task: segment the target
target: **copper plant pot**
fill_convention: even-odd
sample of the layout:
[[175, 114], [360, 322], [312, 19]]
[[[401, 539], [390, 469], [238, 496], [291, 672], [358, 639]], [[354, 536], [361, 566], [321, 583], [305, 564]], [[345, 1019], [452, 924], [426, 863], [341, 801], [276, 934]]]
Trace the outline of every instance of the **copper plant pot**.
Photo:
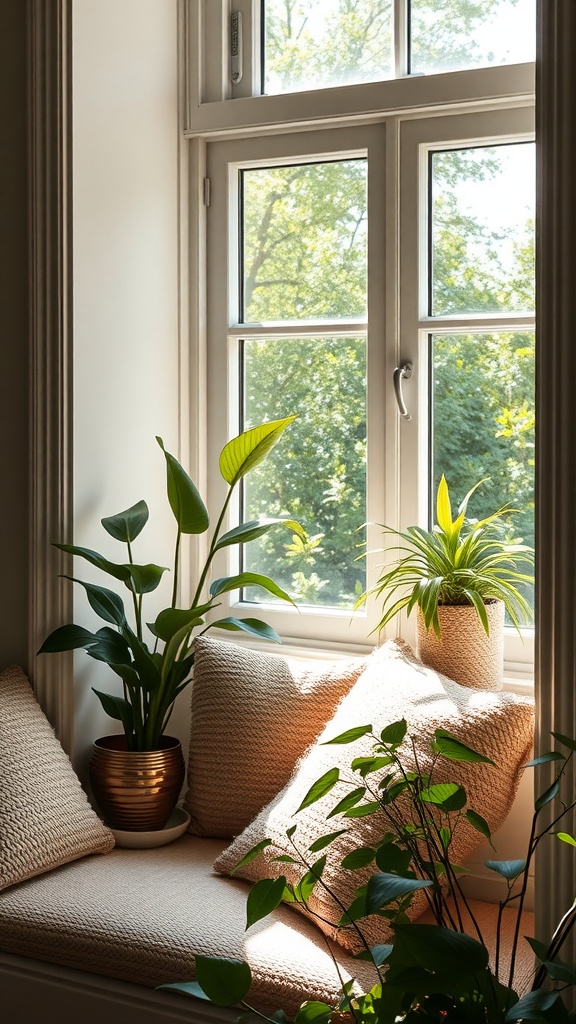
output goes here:
[[127, 751], [125, 735], [113, 735], [94, 740], [90, 762], [90, 779], [94, 795], [106, 823], [113, 828], [131, 831], [157, 831], [164, 827], [178, 799], [184, 778], [185, 768], [180, 741], [172, 737], [161, 737], [161, 749], [150, 751]]

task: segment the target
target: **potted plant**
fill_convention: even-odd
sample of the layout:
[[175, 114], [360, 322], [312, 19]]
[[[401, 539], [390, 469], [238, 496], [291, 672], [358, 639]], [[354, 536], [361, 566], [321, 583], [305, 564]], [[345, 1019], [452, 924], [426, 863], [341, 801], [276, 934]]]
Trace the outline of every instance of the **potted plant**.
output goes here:
[[[122, 680], [123, 696], [95, 690], [105, 712], [123, 726], [124, 734], [105, 737], [94, 744], [90, 776], [97, 801], [108, 823], [117, 829], [152, 830], [163, 827], [178, 797], [185, 772], [179, 741], [164, 735], [176, 698], [189, 685], [194, 658], [193, 635], [200, 627], [242, 631], [278, 643], [279, 635], [261, 619], [226, 617], [206, 622], [206, 616], [218, 606], [222, 594], [247, 586], [258, 586], [278, 597], [294, 604], [288, 594], [267, 576], [246, 572], [208, 582], [212, 562], [220, 550], [258, 538], [278, 525], [286, 525], [292, 533], [304, 534], [299, 524], [287, 519], [270, 518], [244, 522], [222, 533], [232, 493], [241, 479], [263, 460], [295, 417], [288, 417], [251, 428], [227, 443], [220, 454], [219, 467], [229, 488], [211, 537], [207, 555], [190, 608], [177, 607], [182, 535], [202, 535], [209, 530], [209, 514], [195, 484], [174, 456], [165, 450], [162, 438], [157, 439], [166, 461], [168, 499], [176, 524], [171, 603], [151, 623], [144, 620], [143, 597], [157, 589], [167, 568], [154, 564], [136, 564], [132, 546], [146, 524], [150, 512], [142, 499], [126, 510], [101, 520], [106, 533], [126, 546], [127, 562], [113, 562], [94, 550], [69, 544], [56, 544], [63, 551], [82, 558], [127, 588], [132, 603], [131, 625], [121, 595], [115, 591], [71, 577], [65, 577], [83, 586], [90, 606], [106, 623], [96, 633], [73, 623], [58, 627], [46, 639], [38, 653], [59, 652], [84, 648], [89, 656], [106, 664]], [[144, 639], [145, 627], [152, 639]]]
[[[519, 990], [515, 971], [521, 936], [522, 913], [535, 851], [546, 835], [576, 847], [575, 837], [555, 829], [576, 805], [573, 794], [560, 795], [567, 768], [576, 750], [576, 739], [553, 732], [562, 749], [541, 754], [524, 767], [555, 764], [554, 778], [536, 800], [526, 857], [518, 860], [488, 860], [485, 865], [506, 882], [506, 893], [499, 906], [494, 961], [490, 966], [487, 944], [461, 882], [462, 869], [453, 861], [451, 851], [454, 835], [465, 821], [492, 843], [488, 822], [467, 805], [467, 794], [460, 782], [435, 781], [435, 770], [443, 761], [495, 765], [492, 761], [441, 728], [430, 739], [433, 761], [429, 773], [405, 764], [403, 749], [410, 745], [406, 720], [399, 720], [375, 735], [370, 724], [350, 729], [326, 743], [347, 744], [367, 735], [373, 739], [372, 757], [355, 758], [350, 765], [350, 786], [360, 783], [364, 794], [352, 807], [341, 801], [327, 813], [328, 834], [310, 846], [298, 841], [297, 822], [287, 830], [284, 849], [268, 838], [246, 853], [236, 870], [270, 846], [277, 861], [300, 866], [300, 881], [290, 883], [285, 876], [257, 881], [247, 897], [247, 928], [272, 913], [282, 901], [299, 905], [314, 917], [309, 901], [315, 886], [323, 886], [343, 913], [337, 928], [353, 929], [361, 947], [357, 957], [372, 964], [375, 982], [369, 992], [355, 993], [353, 982], [344, 983], [338, 1007], [314, 1000], [303, 1003], [295, 1018], [296, 1024], [383, 1024], [426, 1021], [447, 1024], [506, 1024], [517, 1021], [567, 1022], [575, 1019], [563, 1003], [562, 990], [576, 983], [576, 967], [560, 959], [560, 951], [576, 920], [576, 902], [568, 909], [548, 944], [527, 937], [538, 963], [527, 989]], [[282, 1010], [267, 1016], [248, 1003], [251, 981], [250, 967], [244, 960], [196, 956], [196, 981], [167, 984], [159, 987], [223, 1005], [235, 1005], [266, 1020], [289, 1024]], [[381, 815], [382, 837], [372, 848], [360, 847], [347, 853], [340, 865], [348, 871], [361, 871], [370, 863], [375, 869], [367, 884], [360, 885], [352, 905], [346, 906], [324, 880], [330, 847], [342, 832], [333, 832], [335, 814], [345, 827], [347, 817], [360, 814]], [[387, 918], [394, 931], [393, 942], [371, 945], [364, 932], [363, 919], [373, 913]], [[407, 916], [415, 892], [425, 892], [434, 923], [411, 922]], [[337, 780], [331, 772], [314, 782], [298, 811], [327, 796]], [[503, 955], [504, 911], [516, 913], [507, 963]]]
[[476, 484], [467, 494], [453, 519], [448, 485], [443, 474], [437, 490], [436, 510], [437, 522], [430, 531], [413, 525], [403, 532], [383, 526], [384, 533], [397, 538], [399, 556], [393, 564], [386, 566], [375, 586], [361, 597], [358, 606], [370, 595], [383, 596], [382, 616], [376, 629], [380, 632], [396, 614], [405, 609], [408, 615], [417, 607], [418, 653], [424, 662], [462, 684], [487, 689], [500, 689], [502, 684], [504, 612], [519, 632], [521, 622], [531, 622], [532, 609], [518, 587], [533, 583], [533, 575], [522, 570], [533, 565], [533, 549], [522, 544], [508, 542], [502, 535], [503, 520], [517, 511], [507, 504], [482, 520], [466, 520], [468, 501], [483, 481]]

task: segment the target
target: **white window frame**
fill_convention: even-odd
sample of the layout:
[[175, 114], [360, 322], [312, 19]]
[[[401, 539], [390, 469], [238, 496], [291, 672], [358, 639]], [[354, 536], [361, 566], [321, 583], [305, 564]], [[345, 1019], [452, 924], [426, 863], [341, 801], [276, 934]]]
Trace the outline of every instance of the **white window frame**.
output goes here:
[[[377, 481], [369, 471], [369, 485], [379, 497], [382, 509], [377, 521], [401, 528], [415, 521], [415, 512], [424, 523], [425, 487], [418, 496], [403, 467], [424, 465], [424, 418], [413, 414], [411, 424], [400, 420], [391, 393], [391, 373], [400, 358], [413, 358], [416, 370], [405, 391], [413, 407], [427, 398], [426, 375], [418, 370], [421, 352], [431, 326], [420, 305], [417, 290], [406, 285], [407, 274], [414, 275], [415, 249], [426, 219], [426, 187], [418, 204], [410, 200], [404, 187], [399, 193], [398, 175], [418, 174], [431, 148], [531, 137], [534, 95], [534, 65], [530, 63], [414, 77], [406, 76], [381, 82], [272, 96], [249, 95], [260, 90], [252, 58], [258, 33], [252, 0], [235, 0], [232, 8], [244, 14], [244, 83], [234, 92], [228, 80], [228, 30], [229, 0], [183, 0], [187, 67], [184, 135], [190, 140], [191, 212], [191, 382], [196, 404], [192, 403], [191, 438], [197, 439], [197, 463], [202, 470], [204, 458], [200, 448], [207, 435], [214, 437], [204, 407], [213, 408], [219, 393], [212, 370], [207, 374], [208, 347], [213, 359], [213, 343], [208, 341], [206, 322], [214, 276], [206, 265], [206, 218], [202, 182], [206, 175], [206, 152], [211, 143], [249, 139], [252, 158], [265, 143], [265, 164], [273, 152], [287, 152], [286, 135], [307, 133], [307, 152], [326, 147], [311, 137], [328, 129], [378, 124], [386, 133], [386, 182], [383, 227], [386, 250], [385, 309], [377, 318], [383, 319], [387, 349], [378, 357], [384, 373], [386, 398], [376, 434], [387, 453], [386, 466]], [[300, 615], [297, 629], [283, 625], [283, 633], [307, 648], [361, 650], [375, 638], [367, 638], [374, 612], [359, 627], [349, 629], [350, 613], [337, 613], [333, 620], [337, 628], [318, 631], [323, 612], [311, 613], [305, 626]], [[523, 643], [512, 630], [506, 641], [506, 677], [525, 678], [531, 676], [533, 631], [527, 630]], [[216, 333], [233, 341], [242, 332], [227, 310], [227, 323], [219, 322]], [[395, 23], [396, 70], [400, 72], [406, 53], [406, 42]], [[228, 339], [225, 355], [219, 354], [218, 380], [228, 379]], [[409, 641], [413, 638], [413, 621], [398, 626]], [[265, 618], [278, 614], [273, 606], [261, 607]], [[479, 321], [486, 330], [486, 317], [469, 320], [471, 328]], [[225, 421], [229, 437], [234, 433], [231, 416]], [[528, 326], [532, 318], [517, 318], [518, 326]], [[207, 276], [207, 302], [200, 286]], [[237, 146], [230, 162], [239, 164]], [[498, 318], [492, 319], [489, 330], [499, 327]], [[401, 254], [397, 260], [389, 259], [392, 251]], [[347, 632], [347, 642], [342, 644], [342, 628]], [[446, 322], [434, 319], [434, 328]], [[297, 155], [298, 138], [292, 140]]]

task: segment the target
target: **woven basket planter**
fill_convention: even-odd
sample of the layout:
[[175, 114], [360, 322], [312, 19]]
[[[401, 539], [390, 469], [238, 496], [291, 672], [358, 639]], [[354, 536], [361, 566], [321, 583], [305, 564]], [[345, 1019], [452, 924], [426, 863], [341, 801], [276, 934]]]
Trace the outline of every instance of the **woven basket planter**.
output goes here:
[[437, 638], [432, 628], [426, 632], [423, 618], [419, 608], [417, 618], [418, 654], [424, 663], [464, 686], [485, 690], [497, 691], [503, 688], [504, 625], [504, 603], [493, 599], [485, 604], [489, 627], [489, 636], [485, 631], [474, 607], [465, 605], [438, 605], [438, 614], [441, 638]]

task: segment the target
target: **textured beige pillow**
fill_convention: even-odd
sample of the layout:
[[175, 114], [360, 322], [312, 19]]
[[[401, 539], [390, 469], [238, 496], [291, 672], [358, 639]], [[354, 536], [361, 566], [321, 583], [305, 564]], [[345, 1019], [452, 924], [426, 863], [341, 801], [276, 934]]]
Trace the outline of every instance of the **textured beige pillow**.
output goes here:
[[239, 834], [288, 781], [298, 759], [314, 741], [333, 714], [340, 699], [347, 694], [363, 670], [367, 659], [347, 660], [335, 663], [304, 662], [252, 651], [233, 644], [202, 636], [195, 640], [194, 680], [192, 689], [190, 747], [188, 770], [188, 790], [184, 806], [191, 815], [190, 831], [197, 835], [230, 838]]
[[20, 667], [14, 666], [0, 673], [0, 890], [89, 854], [109, 852], [114, 846], [114, 835], [102, 823], [90, 806], [70, 763], [34, 696], [26, 677]]
[[[377, 735], [388, 724], [406, 718], [409, 730], [401, 750], [406, 768], [416, 767], [408, 737], [414, 738], [420, 770], [427, 771], [432, 763], [429, 742], [436, 728], [443, 728], [474, 749], [494, 760], [497, 766], [439, 761], [433, 779], [460, 782], [468, 793], [468, 805], [486, 819], [494, 832], [504, 821], [517, 789], [520, 768], [530, 753], [533, 730], [533, 706], [530, 700], [508, 693], [494, 693], [462, 687], [419, 662], [403, 641], [390, 641], [372, 655], [362, 676], [341, 704], [315, 745], [301, 761], [288, 785], [214, 863], [215, 869], [228, 874], [251, 848], [268, 837], [274, 843], [238, 872], [238, 876], [253, 881], [285, 874], [290, 882], [297, 881], [302, 872], [288, 863], [273, 862], [280, 850], [290, 852], [285, 831], [296, 824], [294, 840], [302, 854], [320, 837], [343, 827], [349, 830], [329, 846], [327, 867], [322, 877], [344, 907], [351, 905], [358, 887], [366, 882], [375, 868], [354, 871], [341, 868], [341, 860], [354, 848], [375, 845], [388, 830], [382, 812], [359, 818], [325, 817], [352, 787], [341, 780], [330, 793], [298, 814], [294, 814], [311, 786], [330, 769], [338, 765], [344, 777], [353, 757], [370, 755], [372, 743], [368, 737], [346, 746], [321, 746], [323, 742], [355, 726], [371, 724]], [[353, 930], [333, 928], [343, 912], [317, 883], [309, 902], [319, 928], [347, 948], [355, 950], [359, 947]], [[456, 832], [451, 855], [453, 863], [462, 863], [482, 837], [464, 821]], [[384, 918], [373, 915], [362, 920], [362, 929], [370, 944], [386, 941], [391, 933]], [[416, 894], [410, 913], [415, 918], [428, 906], [423, 892]], [[370, 776], [374, 788], [387, 769]]]

